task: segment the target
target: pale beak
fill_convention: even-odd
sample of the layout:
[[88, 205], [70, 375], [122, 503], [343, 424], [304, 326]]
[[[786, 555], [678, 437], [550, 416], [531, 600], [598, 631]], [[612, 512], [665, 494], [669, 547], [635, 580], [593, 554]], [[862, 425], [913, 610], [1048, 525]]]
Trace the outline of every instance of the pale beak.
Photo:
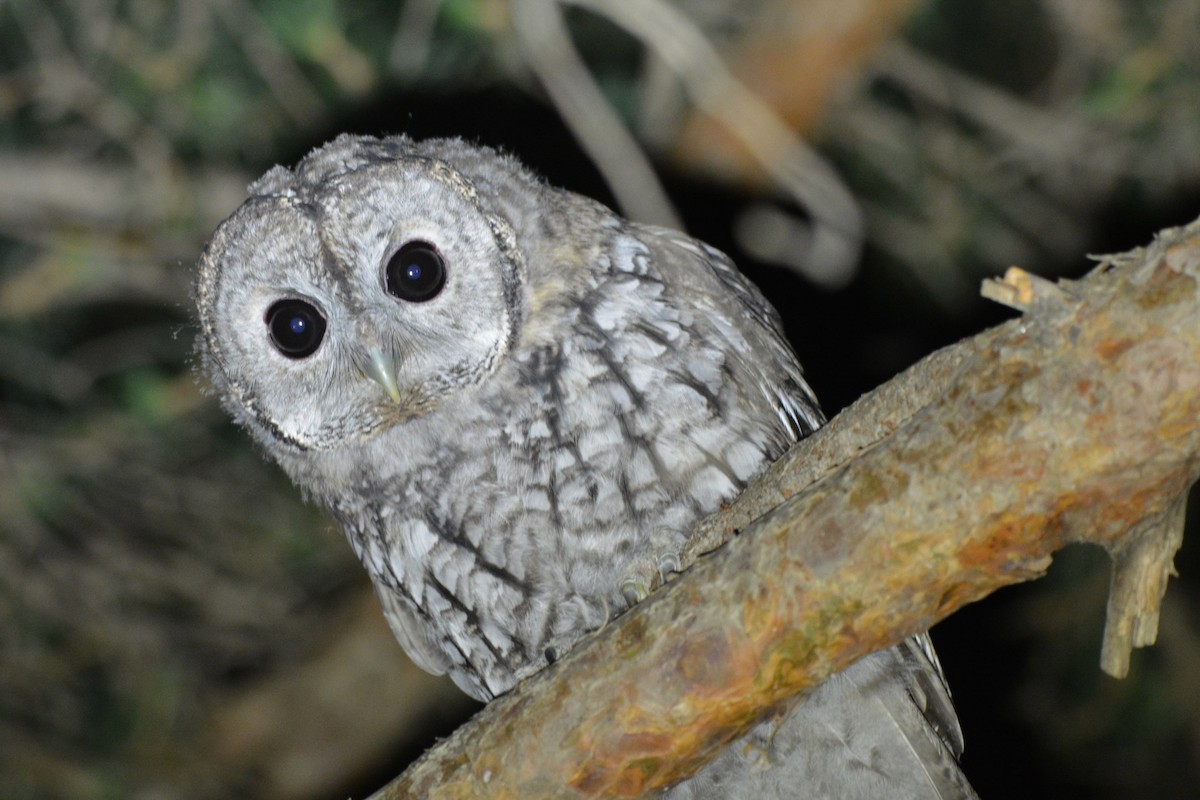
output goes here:
[[388, 356], [376, 345], [371, 345], [367, 351], [369, 358], [365, 371], [367, 375], [384, 389], [393, 402], [399, 402], [401, 398], [395, 375], [396, 370], [394, 360]]

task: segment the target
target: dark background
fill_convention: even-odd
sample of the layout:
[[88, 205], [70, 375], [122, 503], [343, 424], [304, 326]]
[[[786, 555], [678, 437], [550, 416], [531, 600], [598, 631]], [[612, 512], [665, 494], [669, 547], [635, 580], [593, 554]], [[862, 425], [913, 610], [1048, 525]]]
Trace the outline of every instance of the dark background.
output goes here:
[[[386, 633], [364, 577], [331, 520], [301, 499], [200, 390], [190, 372], [192, 266], [211, 228], [241, 200], [244, 183], [275, 163], [289, 163], [341, 131], [462, 136], [514, 152], [554, 183], [615, 204], [606, 182], [547, 98], [505, 2], [218, 2], [10, 3], [0, 6], [0, 742], [0, 797], [363, 797], [475, 710], [453, 687], [415, 671]], [[1082, 275], [1090, 254], [1126, 250], [1200, 214], [1200, 11], [1188, 0], [1061, 2], [678, 2], [676, 6], [720, 51], [727, 65], [823, 154], [866, 215], [864, 257], [834, 282], [815, 282], [800, 268], [755, 260], [735, 236], [739, 217], [765, 202], [804, 222], [813, 212], [709, 136], [677, 92], [653, 90], [653, 61], [635, 37], [598, 15], [567, 14], [575, 42], [619, 117], [637, 134], [687, 230], [730, 253], [778, 307], [812, 384], [830, 415], [922, 356], [1011, 315], [977, 296], [979, 281], [1015, 264], [1047, 277]], [[942, 622], [934, 633], [967, 736], [966, 770], [984, 798], [1193, 798], [1200, 792], [1200, 556], [1189, 532], [1164, 604], [1159, 644], [1134, 655], [1130, 677], [1115, 682], [1097, 669], [1109, 564], [1103, 553], [1078, 547], [1061, 553], [1046, 579], [1000, 592]]]

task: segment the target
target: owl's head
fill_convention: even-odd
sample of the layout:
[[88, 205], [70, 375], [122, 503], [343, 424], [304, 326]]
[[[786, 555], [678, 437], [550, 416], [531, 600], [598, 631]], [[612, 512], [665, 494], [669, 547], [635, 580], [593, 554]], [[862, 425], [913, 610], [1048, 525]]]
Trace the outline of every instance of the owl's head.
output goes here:
[[[505, 203], [487, 179], [489, 169], [519, 170], [508, 158], [454, 141], [416, 143], [401, 137], [384, 140], [344, 136], [309, 155], [292, 171], [277, 167], [250, 188], [251, 197], [217, 229], [201, 257], [195, 291], [200, 327], [198, 348], [205, 371], [231, 413], [269, 447], [305, 451], [335, 448], [431, 412], [449, 396], [485, 381], [512, 345], [521, 323], [524, 266], [509, 219], [493, 210]], [[522, 173], [518, 184], [534, 180]]]

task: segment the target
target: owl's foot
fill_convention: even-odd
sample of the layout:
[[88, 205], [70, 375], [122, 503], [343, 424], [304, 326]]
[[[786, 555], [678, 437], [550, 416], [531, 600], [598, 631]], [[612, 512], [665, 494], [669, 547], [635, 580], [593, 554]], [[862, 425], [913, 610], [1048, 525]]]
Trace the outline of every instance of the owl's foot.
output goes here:
[[648, 596], [652, 590], [649, 582], [644, 580], [639, 577], [629, 576], [622, 581], [620, 589], [627, 606], [633, 606], [640, 602]]
[[658, 569], [661, 582], [664, 583], [668, 580], [668, 576], [680, 572], [681, 566], [681, 561], [679, 549], [673, 549], [671, 550], [659, 553], [657, 560]]
[[671, 575], [679, 572], [681, 567], [679, 548], [672, 547], [658, 552], [651, 563], [637, 565], [631, 574], [625, 577], [621, 584], [621, 594], [630, 607], [640, 602], [661, 585], [665, 584]]

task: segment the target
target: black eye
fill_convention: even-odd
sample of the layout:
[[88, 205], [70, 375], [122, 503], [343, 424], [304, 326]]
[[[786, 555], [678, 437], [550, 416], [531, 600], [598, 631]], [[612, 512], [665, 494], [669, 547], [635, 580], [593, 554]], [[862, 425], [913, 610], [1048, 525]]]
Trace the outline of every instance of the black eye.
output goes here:
[[296, 359], [306, 358], [317, 350], [322, 341], [326, 327], [326, 321], [315, 306], [303, 300], [293, 298], [278, 301], [270, 306], [266, 313], [265, 318], [273, 344], [280, 353], [289, 358]]
[[402, 246], [391, 258], [386, 267], [386, 289], [392, 295], [400, 299], [411, 302], [423, 302], [431, 299], [439, 293], [445, 284], [446, 271], [443, 258], [431, 244], [421, 241], [412, 241]]

